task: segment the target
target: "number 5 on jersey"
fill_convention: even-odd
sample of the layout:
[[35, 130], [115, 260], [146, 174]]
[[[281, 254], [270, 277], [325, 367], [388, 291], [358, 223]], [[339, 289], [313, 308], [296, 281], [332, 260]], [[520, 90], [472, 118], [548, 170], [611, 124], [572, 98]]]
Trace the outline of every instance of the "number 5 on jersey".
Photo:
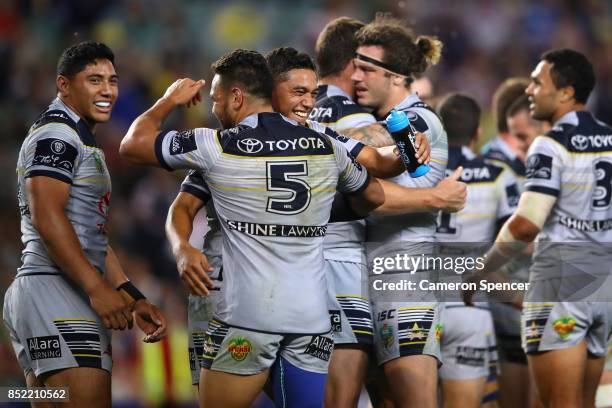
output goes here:
[[267, 203], [267, 212], [285, 215], [289, 215], [301, 213], [309, 206], [311, 199], [311, 187], [303, 180], [298, 176], [308, 176], [307, 160], [301, 160], [297, 161], [272, 161], [266, 162], [267, 168], [267, 191], [284, 192], [290, 194], [284, 198], [273, 197], [269, 197]]

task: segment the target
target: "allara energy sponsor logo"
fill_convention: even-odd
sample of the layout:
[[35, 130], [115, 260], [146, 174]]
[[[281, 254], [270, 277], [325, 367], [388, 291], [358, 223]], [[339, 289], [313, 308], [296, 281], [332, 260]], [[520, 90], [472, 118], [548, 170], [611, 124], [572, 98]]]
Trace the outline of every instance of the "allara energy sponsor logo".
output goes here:
[[36, 360], [52, 358], [61, 358], [61, 348], [59, 336], [43, 336], [41, 337], [33, 337], [27, 339], [28, 348], [31, 360]]

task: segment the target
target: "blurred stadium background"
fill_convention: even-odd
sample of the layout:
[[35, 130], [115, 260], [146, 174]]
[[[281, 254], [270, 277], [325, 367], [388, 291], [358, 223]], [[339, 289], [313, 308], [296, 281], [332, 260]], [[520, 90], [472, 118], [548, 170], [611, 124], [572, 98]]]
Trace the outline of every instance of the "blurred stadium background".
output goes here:
[[[239, 47], [266, 52], [275, 47], [289, 45], [312, 54], [317, 34], [330, 19], [344, 15], [368, 21], [380, 10], [406, 19], [418, 33], [436, 35], [445, 43], [441, 64], [428, 72], [437, 96], [453, 90], [471, 93], [483, 105], [486, 138], [494, 136], [490, 108], [493, 89], [508, 76], [527, 76], [543, 51], [555, 47], [571, 47], [586, 53], [596, 66], [598, 84], [589, 104], [600, 119], [612, 124], [612, 1], [549, 0], [393, 1], [371, 0], [287, 1], [105, 0], [0, 0], [0, 168], [5, 175], [0, 182], [0, 291], [3, 295], [19, 264], [21, 247], [16, 196], [15, 165], [19, 148], [30, 124], [55, 95], [55, 64], [62, 50], [73, 43], [89, 39], [105, 42], [114, 50], [120, 82], [120, 95], [110, 123], [99, 127], [97, 140], [104, 147], [113, 180], [111, 240], [129, 276], [166, 314], [171, 325], [168, 340], [158, 345], [142, 345], [138, 332], [115, 333], [113, 345], [114, 368], [113, 383], [115, 406], [166, 406], [194, 404], [186, 348], [186, 292], [178, 278], [162, 229], [167, 209], [176, 194], [182, 175], [130, 166], [118, 158], [118, 144], [129, 123], [164, 92], [165, 88], [179, 75], [210, 79], [209, 64], [224, 52]], [[15, 360], [5, 328], [0, 326], [0, 386], [23, 385], [23, 375]], [[207, 101], [197, 108], [172, 116], [172, 127], [216, 126]]]

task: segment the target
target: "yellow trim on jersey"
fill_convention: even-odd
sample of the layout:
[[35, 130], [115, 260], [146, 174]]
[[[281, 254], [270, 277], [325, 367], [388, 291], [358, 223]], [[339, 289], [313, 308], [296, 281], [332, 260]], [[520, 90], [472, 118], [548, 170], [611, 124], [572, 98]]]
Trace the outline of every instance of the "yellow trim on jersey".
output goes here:
[[101, 358], [101, 356], [90, 354], [73, 354], [74, 357], [90, 357]]
[[397, 309], [401, 311], [406, 310], [434, 310], [434, 307], [428, 306], [423, 306], [421, 307], [413, 307], [399, 308]]
[[448, 161], [444, 161], [436, 159], [430, 157], [430, 162], [434, 162], [442, 165], [447, 165], [448, 163]]
[[337, 298], [356, 298], [364, 300], [368, 301], [367, 300], [369, 299], [360, 296], [354, 295], [336, 295]]
[[97, 323], [97, 321], [84, 318], [58, 318], [60, 319], [56, 319], [52, 320], [55, 322], [68, 321], [84, 321], [93, 323]]
[[362, 334], [371, 335], [373, 336], [373, 331], [354, 330], [353, 331], [352, 329], [353, 333], [358, 333]]
[[399, 346], [411, 345], [418, 344], [426, 344], [427, 341], [425, 340], [426, 341], [421, 341], [409, 342], [399, 343]]
[[561, 183], [561, 188], [565, 188], [565, 187], [574, 189], [585, 190], [590, 190], [593, 188], [593, 184], [589, 184], [569, 183]]
[[533, 304], [531, 303], [526, 302], [524, 308], [532, 308], [549, 307], [553, 307], [556, 305], [552, 303]]

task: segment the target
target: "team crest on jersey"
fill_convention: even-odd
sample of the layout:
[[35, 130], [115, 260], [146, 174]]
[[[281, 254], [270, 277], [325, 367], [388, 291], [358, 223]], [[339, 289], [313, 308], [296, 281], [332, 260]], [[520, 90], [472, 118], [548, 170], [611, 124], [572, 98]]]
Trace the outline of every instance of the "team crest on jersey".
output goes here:
[[553, 327], [554, 329], [562, 340], [568, 337], [571, 332], [572, 332], [576, 325], [576, 320], [570, 316], [566, 316], [553, 321]]
[[247, 356], [251, 353], [252, 349], [252, 345], [251, 345], [250, 341], [243, 337], [236, 337], [238, 338], [231, 339], [228, 345], [228, 351], [233, 359], [236, 361], [241, 361], [245, 360]]
[[182, 131], [178, 132], [172, 136], [170, 144], [170, 154], [173, 155], [184, 154], [193, 151], [197, 149], [197, 145], [195, 139], [195, 132], [192, 128], [191, 130]]
[[105, 169], [104, 163], [98, 152], [94, 150], [92, 154], [93, 157], [96, 164], [96, 167], [99, 173], [104, 173], [104, 167]]
[[379, 331], [381, 342], [385, 349], [388, 349], [393, 345], [394, 339], [393, 327], [386, 323], [379, 329]]
[[529, 156], [527, 160], [526, 169], [526, 179], [551, 179], [552, 169], [552, 157], [544, 154], [537, 153]]

